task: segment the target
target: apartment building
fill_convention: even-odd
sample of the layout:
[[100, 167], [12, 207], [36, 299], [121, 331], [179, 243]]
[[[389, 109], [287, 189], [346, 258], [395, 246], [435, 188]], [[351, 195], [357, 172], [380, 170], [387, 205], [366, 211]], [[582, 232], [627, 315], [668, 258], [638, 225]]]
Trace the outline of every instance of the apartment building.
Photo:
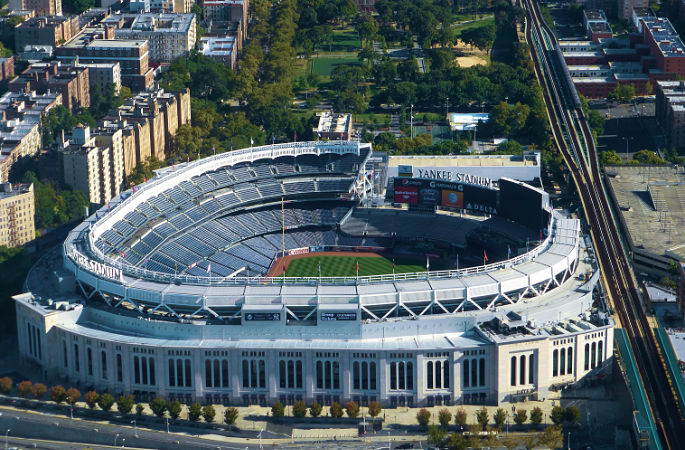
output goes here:
[[9, 10], [27, 10], [34, 11], [36, 15], [62, 15], [62, 0], [10, 0], [9, 5]]
[[657, 120], [666, 133], [669, 146], [673, 146], [677, 148], [685, 148], [685, 81], [659, 81], [656, 85], [656, 98], [655, 113]]
[[203, 36], [200, 41], [201, 42], [200, 51], [203, 55], [211, 58], [235, 71], [237, 62], [237, 42], [234, 36], [217, 37], [209, 36]]
[[15, 68], [14, 63], [14, 56], [8, 56], [10, 57], [0, 58], [0, 81], [6, 80], [10, 79], [14, 77]]
[[196, 20], [194, 14], [176, 13], [144, 13], [142, 14], [113, 14], [103, 20], [100, 24], [107, 28], [113, 28], [116, 39], [137, 40], [147, 40], [149, 44], [149, 57], [152, 62], [170, 62], [179, 57], [186, 56], [194, 48], [196, 40]]
[[72, 135], [68, 141], [64, 141], [59, 149], [62, 161], [64, 183], [69, 186], [86, 194], [92, 204], [103, 204], [120, 193], [124, 182], [124, 164], [123, 147], [115, 141], [109, 142], [116, 144], [109, 146], [106, 140], [98, 139], [90, 134], [90, 128], [80, 124], [72, 130]]
[[20, 246], [35, 239], [34, 204], [34, 191], [33, 184], [29, 183], [19, 184], [13, 185], [9, 183], [2, 183], [0, 186], [0, 245], [10, 247], [15, 247]]
[[626, 20], [630, 20], [632, 15], [633, 10], [636, 8], [645, 8], [649, 7], [649, 0], [617, 0], [617, 13], [620, 18]]
[[27, 46], [41, 46], [46, 45], [55, 47], [68, 41], [78, 34], [80, 30], [79, 20], [77, 16], [65, 17], [67, 16], [39, 16], [28, 19], [16, 26], [14, 30], [15, 38], [15, 49], [23, 49]]
[[121, 89], [121, 67], [119, 62], [99, 63], [81, 63], [80, 61], [76, 64], [88, 68], [89, 75], [90, 89], [97, 85], [104, 90], [108, 88], [108, 86], [113, 85], [115, 93], [118, 95]]
[[192, 0], [149, 0], [149, 10], [157, 12], [184, 13], [190, 13], [193, 2]]
[[90, 106], [90, 92], [89, 69], [83, 66], [71, 65], [58, 61], [31, 64], [26, 70], [8, 84], [8, 90], [18, 93], [35, 91], [39, 94], [50, 92], [60, 92], [62, 96], [62, 104], [73, 111]]
[[249, 0], [208, 0], [203, 2], [202, 7], [205, 21], [240, 21], [244, 24], [248, 24], [249, 4]]

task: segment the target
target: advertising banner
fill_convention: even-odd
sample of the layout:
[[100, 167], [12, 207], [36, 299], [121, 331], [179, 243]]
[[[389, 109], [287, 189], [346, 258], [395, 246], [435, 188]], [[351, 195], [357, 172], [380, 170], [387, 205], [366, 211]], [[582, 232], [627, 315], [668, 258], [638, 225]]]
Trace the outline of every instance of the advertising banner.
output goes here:
[[412, 186], [400, 186], [396, 185], [394, 189], [394, 202], [397, 203], [418, 204], [418, 187]]
[[442, 191], [442, 199], [441, 206], [450, 208], [463, 209], [463, 194], [464, 193], [452, 190], [444, 189]]

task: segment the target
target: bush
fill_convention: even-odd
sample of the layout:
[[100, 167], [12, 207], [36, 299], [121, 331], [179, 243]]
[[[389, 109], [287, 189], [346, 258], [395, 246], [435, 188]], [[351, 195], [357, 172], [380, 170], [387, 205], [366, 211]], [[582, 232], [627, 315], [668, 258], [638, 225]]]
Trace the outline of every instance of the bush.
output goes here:
[[31, 392], [34, 399], [40, 400], [44, 397], [47, 392], [47, 388], [45, 384], [39, 383], [35, 383], [31, 388]]
[[272, 414], [273, 417], [278, 418], [279, 418], [283, 417], [285, 413], [285, 409], [283, 405], [280, 401], [276, 401], [272, 406], [271, 410]]
[[337, 402], [333, 402], [330, 407], [330, 411], [331, 417], [338, 419], [343, 417], [343, 410], [342, 406], [338, 403]]
[[50, 392], [50, 396], [51, 400], [58, 404], [62, 403], [66, 398], [66, 391], [63, 386], [59, 385], [51, 387]]
[[476, 411], [476, 419], [477, 423], [481, 425], [482, 429], [484, 432], [488, 423], [488, 413], [487, 409], [484, 407]]
[[358, 417], [360, 410], [359, 406], [356, 402], [352, 401], [348, 401], [346, 404], [346, 412], [349, 418], [354, 418]]
[[0, 379], [0, 392], [1, 392], [6, 395], [10, 393], [12, 389], [13, 385], [13, 381], [11, 378], [7, 377], [3, 377], [1, 378]]
[[465, 426], [467, 422], [467, 415], [466, 411], [462, 408], [458, 408], [455, 414], [455, 423], [460, 426]]
[[97, 405], [98, 395], [96, 391], [92, 390], [88, 391], [84, 394], [84, 400], [88, 407], [92, 409]]
[[417, 412], [416, 417], [418, 422], [420, 426], [425, 427], [427, 426], [430, 420], [431, 414], [427, 409], [423, 408]]
[[527, 419], [527, 411], [524, 409], [517, 409], [514, 415], [514, 421], [517, 425], [521, 425], [525, 423]]
[[317, 402], [315, 401], [310, 404], [309, 408], [309, 412], [312, 417], [317, 417], [321, 414], [322, 410], [322, 406]]
[[171, 419], [174, 420], [178, 419], [182, 410], [182, 406], [180, 402], [177, 400], [173, 400], [175, 401], [170, 401], [167, 406], [168, 411]]
[[70, 387], [66, 392], [66, 399], [69, 404], [73, 405], [77, 403], [80, 398], [80, 392], [76, 388]]
[[215, 409], [213, 405], [207, 405], [203, 407], [202, 411], [202, 415], [206, 423], [211, 423], [215, 420], [216, 413]]
[[431, 425], [428, 430], [428, 443], [439, 448], [447, 438], [447, 432], [444, 428], [433, 425]]
[[565, 409], [561, 406], [554, 406], [551, 411], [550, 416], [551, 419], [554, 424], [558, 425], [562, 423], [564, 419], [564, 415]]
[[134, 404], [134, 400], [132, 395], [120, 395], [117, 400], [117, 407], [119, 412], [123, 414], [128, 414], [132, 411]]
[[229, 425], [234, 425], [237, 420], [239, 416], [239, 412], [237, 408], [233, 407], [227, 407], [224, 412], [224, 422]]
[[307, 413], [307, 409], [306, 404], [302, 401], [297, 401], [293, 406], [293, 415], [298, 418], [303, 418], [305, 417]]
[[564, 417], [565, 421], [575, 425], [579, 423], [581, 418], [581, 413], [579, 408], [575, 405], [571, 405], [566, 408]]
[[379, 415], [382, 410], [381, 405], [376, 401], [371, 401], [368, 405], [367, 409], [368, 409], [369, 416], [370, 415], [374, 418], [375, 418]]
[[98, 398], [97, 403], [100, 408], [105, 411], [109, 411], [114, 403], [114, 398], [111, 394], [107, 393], [103, 393], [105, 394], [101, 394]]
[[25, 380], [20, 382], [17, 386], [17, 390], [19, 394], [23, 397], [28, 397], [31, 392], [31, 389], [32, 385], [31, 381]]
[[142, 416], [144, 412], [145, 408], [144, 404], [138, 403], [135, 408], [136, 409], [136, 413], [138, 416]]
[[440, 424], [444, 429], [448, 428], [449, 424], [452, 419], [452, 415], [448, 409], [446, 408], [442, 408], [438, 413], [438, 419]]
[[497, 429], [499, 431], [501, 431], [503, 427], [506, 422], [507, 417], [506, 413], [503, 408], [498, 408], [493, 416], [494, 421]]
[[156, 397], [156, 398], [152, 400], [149, 404], [150, 409], [156, 416], [160, 418], [164, 417], [167, 409], [167, 404], [164, 399], [160, 397]]
[[188, 417], [190, 421], [194, 422], [198, 421], [202, 413], [202, 408], [201, 404], [196, 402], [196, 403], [191, 404], [188, 411]]
[[543, 418], [543, 414], [542, 410], [538, 407], [535, 407], [531, 412], [530, 416], [530, 420], [531, 424], [536, 425], [538, 425], [542, 423]]

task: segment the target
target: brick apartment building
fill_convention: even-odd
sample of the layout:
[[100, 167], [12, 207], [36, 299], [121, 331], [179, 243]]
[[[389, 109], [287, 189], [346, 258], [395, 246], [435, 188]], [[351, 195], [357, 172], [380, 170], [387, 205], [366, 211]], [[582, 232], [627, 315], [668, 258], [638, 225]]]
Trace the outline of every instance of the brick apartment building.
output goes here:
[[13, 185], [9, 183], [2, 183], [0, 186], [0, 245], [11, 247], [17, 247], [22, 245], [35, 239], [34, 204], [34, 191], [33, 184], [27, 183]]
[[44, 16], [58, 15], [62, 14], [62, 0], [10, 0], [9, 5], [9, 10], [23, 10], [34, 11], [36, 15], [46, 15]]
[[15, 71], [14, 60], [14, 56], [10, 56], [5, 58], [0, 58], [0, 81], [8, 80], [14, 77]]
[[62, 93], [62, 104], [73, 111], [90, 106], [90, 91], [89, 68], [65, 64], [59, 61], [52, 61], [44, 63], [34, 63], [9, 83], [8, 87], [10, 91], [19, 93], [35, 91], [40, 94], [50, 91]]
[[73, 38], [80, 31], [79, 20], [77, 16], [65, 17], [67, 16], [39, 16], [28, 19], [14, 28], [15, 40], [15, 47], [18, 51], [22, 51], [26, 47], [45, 45], [55, 47]]

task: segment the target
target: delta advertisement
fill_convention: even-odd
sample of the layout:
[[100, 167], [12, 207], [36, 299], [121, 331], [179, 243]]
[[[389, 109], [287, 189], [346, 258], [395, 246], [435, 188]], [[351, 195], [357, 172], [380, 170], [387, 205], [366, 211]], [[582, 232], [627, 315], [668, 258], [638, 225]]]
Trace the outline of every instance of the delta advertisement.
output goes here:
[[454, 209], [464, 209], [483, 212], [490, 214], [497, 214], [498, 193], [496, 189], [471, 184], [423, 179], [394, 177], [394, 202], [412, 205], [431, 206], [437, 206]]

